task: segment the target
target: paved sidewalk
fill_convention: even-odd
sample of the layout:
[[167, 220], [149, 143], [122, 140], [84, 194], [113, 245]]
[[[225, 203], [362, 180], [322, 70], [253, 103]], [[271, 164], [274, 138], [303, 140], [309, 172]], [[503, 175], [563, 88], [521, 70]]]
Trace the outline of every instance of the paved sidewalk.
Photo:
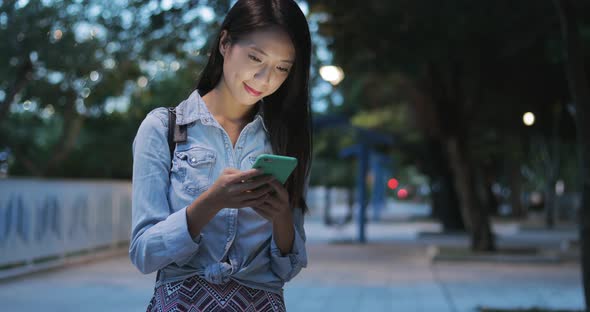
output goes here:
[[[417, 235], [420, 231], [436, 229], [432, 223], [369, 224], [368, 238], [371, 243], [365, 245], [329, 243], [334, 239], [354, 238], [354, 226], [339, 228], [325, 228], [312, 218], [306, 226], [309, 238], [308, 249], [310, 266], [287, 285], [285, 295], [289, 312], [336, 311], [474, 311], [477, 306], [504, 308], [523, 308], [538, 307], [582, 310], [583, 302], [579, 264], [575, 263], [529, 264], [466, 262], [429, 262], [428, 246], [434, 242], [434, 238], [422, 239]], [[8, 282], [0, 283], [1, 311], [36, 311], [40, 309], [51, 311], [144, 311], [152, 294], [155, 274], [142, 275], [130, 264], [126, 254], [106, 260], [27, 276]], [[444, 244], [464, 244], [463, 238], [440, 238]]]
[[400, 242], [363, 245], [310, 245], [310, 260], [312, 265], [287, 287], [286, 295], [291, 311], [472, 311], [478, 306], [501, 308], [522, 308], [539, 307], [569, 309], [583, 309], [583, 301], [579, 268], [576, 263], [554, 264], [511, 264], [460, 262], [431, 264], [428, 259], [426, 247]]

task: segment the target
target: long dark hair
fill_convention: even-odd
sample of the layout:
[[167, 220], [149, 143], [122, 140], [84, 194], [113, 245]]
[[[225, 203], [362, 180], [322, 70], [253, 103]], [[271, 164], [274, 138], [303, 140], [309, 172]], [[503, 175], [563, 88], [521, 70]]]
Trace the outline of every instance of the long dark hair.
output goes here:
[[206, 94], [216, 86], [222, 76], [223, 66], [223, 58], [219, 51], [221, 32], [225, 29], [233, 42], [238, 41], [241, 37], [255, 31], [271, 27], [280, 27], [288, 34], [295, 48], [295, 62], [287, 78], [277, 91], [263, 99], [264, 122], [270, 134], [270, 140], [274, 153], [298, 158], [298, 165], [285, 184], [288, 191], [292, 208], [300, 207], [304, 212], [309, 211], [304, 196], [304, 188], [311, 167], [312, 149], [312, 138], [311, 115], [309, 100], [309, 75], [311, 52], [311, 40], [308, 25], [304, 15], [294, 0], [238, 0], [230, 10], [223, 21], [220, 31], [215, 40], [207, 63], [198, 81], [197, 88], [202, 95]]

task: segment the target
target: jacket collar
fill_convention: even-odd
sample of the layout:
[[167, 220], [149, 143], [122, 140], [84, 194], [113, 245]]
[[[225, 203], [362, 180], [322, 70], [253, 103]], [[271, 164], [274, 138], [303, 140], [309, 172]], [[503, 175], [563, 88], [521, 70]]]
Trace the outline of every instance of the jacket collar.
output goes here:
[[[194, 90], [189, 97], [180, 103], [176, 108], [176, 125], [184, 125], [192, 123], [199, 120], [205, 125], [212, 125], [216, 123], [213, 117], [199, 93], [198, 90]], [[264, 122], [263, 116], [262, 101], [257, 104], [257, 112], [254, 118], [254, 121], [260, 120], [265, 131], [268, 132]]]

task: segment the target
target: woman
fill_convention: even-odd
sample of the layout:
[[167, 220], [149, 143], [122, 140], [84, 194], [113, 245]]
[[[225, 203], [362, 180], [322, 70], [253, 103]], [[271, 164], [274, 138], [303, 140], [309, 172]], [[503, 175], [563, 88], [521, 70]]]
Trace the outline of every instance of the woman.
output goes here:
[[[133, 217], [130, 258], [134, 265], [145, 274], [158, 271], [154, 294], [147, 311], [197, 310], [218, 311], [285, 311], [282, 286], [307, 265], [303, 216], [307, 208], [304, 195], [308, 182], [311, 157], [311, 134], [308, 88], [311, 46], [309, 31], [304, 15], [293, 0], [239, 0], [228, 12], [194, 92], [176, 107], [176, 125], [187, 125], [187, 141], [177, 144], [171, 158], [167, 142], [168, 114], [166, 108], [158, 108], [148, 114], [139, 128], [133, 144]], [[298, 166], [284, 185], [250, 166], [259, 154], [276, 154], [297, 157]]]

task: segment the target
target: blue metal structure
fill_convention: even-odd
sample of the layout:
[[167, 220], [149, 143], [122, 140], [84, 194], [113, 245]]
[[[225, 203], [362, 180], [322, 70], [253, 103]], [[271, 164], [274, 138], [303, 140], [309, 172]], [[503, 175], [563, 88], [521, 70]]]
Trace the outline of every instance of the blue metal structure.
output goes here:
[[[314, 118], [313, 123], [314, 129], [317, 130], [324, 128], [336, 128], [341, 127], [355, 130], [358, 144], [342, 149], [339, 154], [340, 157], [356, 157], [358, 161], [356, 184], [357, 188], [357, 199], [359, 206], [357, 210], [358, 234], [357, 239], [359, 243], [366, 243], [366, 221], [367, 195], [366, 180], [369, 170], [371, 154], [376, 160], [373, 169], [375, 174], [379, 179], [375, 178], [375, 182], [383, 180], [384, 172], [383, 168], [386, 158], [372, 149], [373, 145], [393, 145], [394, 141], [392, 136], [383, 134], [375, 131], [350, 125], [348, 117], [334, 115], [328, 115]], [[383, 187], [373, 194], [373, 203], [384, 203], [385, 188], [385, 183], [375, 183], [375, 185], [382, 184], [377, 187]]]

